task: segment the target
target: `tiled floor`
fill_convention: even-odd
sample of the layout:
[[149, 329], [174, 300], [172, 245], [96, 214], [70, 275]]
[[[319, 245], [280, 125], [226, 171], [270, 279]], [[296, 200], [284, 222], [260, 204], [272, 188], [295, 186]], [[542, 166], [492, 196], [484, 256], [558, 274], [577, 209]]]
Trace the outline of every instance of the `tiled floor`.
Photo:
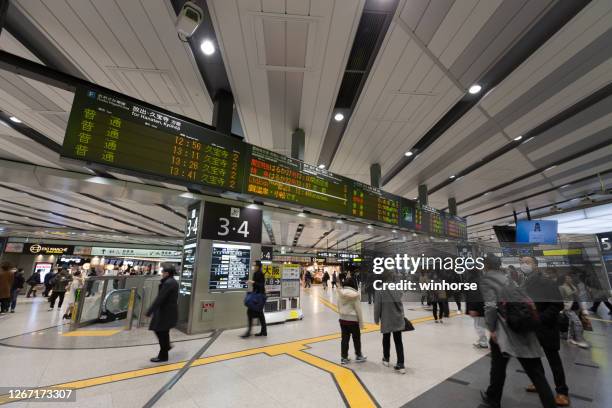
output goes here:
[[[162, 407], [262, 407], [334, 407], [347, 406], [339, 384], [330, 372], [281, 351], [270, 355], [263, 351], [277, 350], [277, 344], [292, 344], [339, 367], [338, 317], [331, 307], [335, 302], [333, 291], [324, 292], [317, 286], [302, 295], [305, 319], [269, 327], [267, 338], [240, 339], [241, 330], [225, 331], [212, 345], [202, 357], [223, 355], [218, 360], [199, 360], [202, 364], [191, 368], [155, 405]], [[0, 344], [0, 361], [10, 376], [2, 376], [2, 386], [42, 386], [135, 370], [134, 378], [107, 382], [77, 390], [77, 402], [60, 404], [73, 407], [141, 407], [177, 373], [180, 366], [168, 366], [173, 370], [152, 374], [144, 369], [154, 366], [147, 360], [157, 352], [156, 345], [148, 345], [102, 349], [68, 349], [54, 350], [23, 347], [42, 343], [51, 348], [66, 341], [60, 334], [58, 312], [48, 312], [40, 300], [27, 300], [18, 306], [17, 313], [0, 317], [0, 337], [5, 338], [53, 327], [35, 340], [19, 337], [10, 338], [11, 347]], [[403, 334], [407, 374], [401, 375], [381, 365], [381, 334], [376, 330], [362, 335], [363, 351], [369, 358], [367, 363], [349, 365], [367, 393], [382, 407], [477, 407], [479, 403], [478, 389], [486, 387], [489, 361], [486, 352], [471, 347], [474, 337], [471, 318], [461, 315], [447, 320], [443, 325], [427, 322], [417, 323], [415, 332]], [[564, 345], [564, 359], [567, 365], [574, 408], [612, 406], [609, 392], [612, 388], [612, 343], [607, 336], [612, 328], [610, 323], [594, 322], [596, 331], [588, 336], [594, 347], [589, 352]], [[509, 365], [504, 407], [537, 407], [537, 398], [522, 391], [527, 381], [525, 375], [516, 371], [519, 366]], [[171, 363], [186, 361], [202, 347], [208, 339], [194, 338], [176, 333], [173, 338], [177, 341], [171, 353]], [[97, 345], [121, 346], [128, 336], [137, 336], [143, 344], [154, 342], [154, 335], [144, 329], [130, 333], [92, 339], [75, 337], [69, 339], [76, 347], [94, 341]], [[431, 315], [418, 304], [405, 304], [406, 316], [415, 319]], [[59, 407], [58, 403], [20, 402], [8, 406]], [[372, 321], [372, 306], [362, 303], [366, 320]], [[310, 342], [297, 341], [331, 334], [335, 336]], [[248, 349], [247, 356], [235, 354]]]

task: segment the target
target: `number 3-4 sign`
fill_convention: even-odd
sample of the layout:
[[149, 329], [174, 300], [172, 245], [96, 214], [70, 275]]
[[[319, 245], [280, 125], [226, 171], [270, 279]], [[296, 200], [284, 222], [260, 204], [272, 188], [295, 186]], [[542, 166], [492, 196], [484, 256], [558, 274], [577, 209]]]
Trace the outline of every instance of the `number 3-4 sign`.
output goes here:
[[238, 242], [261, 243], [262, 210], [232, 206], [210, 202], [206, 202], [204, 208], [204, 213], [202, 231], [202, 238], [208, 239]]

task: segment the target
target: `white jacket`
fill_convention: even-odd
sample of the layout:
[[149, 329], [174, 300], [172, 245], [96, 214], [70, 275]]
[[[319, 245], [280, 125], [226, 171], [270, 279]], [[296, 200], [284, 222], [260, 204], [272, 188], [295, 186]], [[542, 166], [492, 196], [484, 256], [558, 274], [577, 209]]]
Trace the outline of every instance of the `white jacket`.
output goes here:
[[338, 299], [337, 302], [339, 317], [342, 320], [359, 322], [360, 325], [363, 329], [363, 321], [359, 291], [351, 287], [344, 287], [337, 290]]

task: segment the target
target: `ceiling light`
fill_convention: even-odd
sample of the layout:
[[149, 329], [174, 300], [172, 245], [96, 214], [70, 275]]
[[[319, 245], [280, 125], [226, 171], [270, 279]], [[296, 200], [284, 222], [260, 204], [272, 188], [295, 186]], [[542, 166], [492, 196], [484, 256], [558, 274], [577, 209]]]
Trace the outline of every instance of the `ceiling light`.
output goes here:
[[342, 121], [343, 119], [344, 121], [344, 115], [341, 113], [336, 113], [334, 117], [334, 120], [338, 122]]
[[533, 140], [534, 138], [535, 137], [530, 137], [530, 138], [526, 140], [521, 144], [525, 144]]
[[409, 157], [413, 155], [413, 152], [411, 151], [407, 151], [404, 155], [407, 157]]
[[515, 141], [519, 141], [524, 137], [521, 135], [518, 136], [514, 138]]
[[254, 209], [259, 209], [259, 206], [256, 204], [250, 204], [245, 208]]
[[373, 227], [371, 224], [367, 226], [368, 229], [372, 229]]
[[468, 90], [469, 93], [472, 94], [476, 94], [480, 92], [482, 88], [479, 84], [473, 84]]
[[325, 169], [326, 165], [324, 164], [319, 164], [318, 167], [320, 169]]
[[558, 166], [555, 165], [551, 166], [545, 169], [544, 171], [548, 171], [553, 169], [557, 167]]
[[303, 212], [301, 212], [297, 214], [297, 216], [302, 217], [306, 217], [306, 214]]
[[339, 219], [335, 221], [337, 222], [335, 223], [342, 224], [343, 222], [343, 220]]
[[397, 234], [397, 232], [394, 228], [391, 232], [395, 234], [396, 232]]
[[454, 179], [455, 177], [455, 175], [451, 175], [450, 177], [449, 175], [449, 179]]
[[205, 55], [209, 56], [215, 53], [215, 46], [211, 40], [205, 39], [207, 40], [202, 41], [201, 46], [201, 50]]
[[9, 118], [12, 122], [17, 123], [22, 123], [22, 121], [16, 117], [14, 116], [12, 116]]
[[559, 188], [563, 188], [561, 189], [569, 187], [570, 185], [571, 184], [566, 184], [562, 186]]

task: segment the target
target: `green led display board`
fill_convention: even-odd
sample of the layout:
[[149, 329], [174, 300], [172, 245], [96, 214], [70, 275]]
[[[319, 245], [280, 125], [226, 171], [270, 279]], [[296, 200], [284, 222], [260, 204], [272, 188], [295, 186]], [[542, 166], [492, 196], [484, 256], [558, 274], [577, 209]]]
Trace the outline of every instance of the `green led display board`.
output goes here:
[[377, 188], [355, 181], [353, 183], [351, 206], [351, 215], [355, 217], [368, 219], [374, 221], [381, 222], [393, 225], [399, 225], [400, 203], [400, 197], [389, 194]]
[[251, 151], [248, 175], [245, 192], [251, 194], [276, 200], [347, 215], [350, 196], [350, 180], [302, 162], [256, 146], [252, 146]]
[[92, 163], [100, 167], [130, 174], [149, 176], [170, 181], [175, 180], [187, 185], [200, 185], [238, 192], [242, 192], [245, 164], [244, 143], [193, 123], [178, 119], [170, 115], [133, 103], [130, 98], [124, 98], [91, 89], [77, 89], [75, 96], [63, 145], [62, 156]]
[[218, 191], [231, 191], [366, 220], [418, 231], [423, 233], [459, 239], [467, 238], [466, 219], [451, 216], [443, 212], [333, 173], [265, 149], [251, 145], [188, 120], [178, 118], [169, 113], [123, 95], [90, 87], [76, 90], [62, 149], [62, 158], [86, 162], [91, 167], [174, 183], [196, 188], [201, 187]]

